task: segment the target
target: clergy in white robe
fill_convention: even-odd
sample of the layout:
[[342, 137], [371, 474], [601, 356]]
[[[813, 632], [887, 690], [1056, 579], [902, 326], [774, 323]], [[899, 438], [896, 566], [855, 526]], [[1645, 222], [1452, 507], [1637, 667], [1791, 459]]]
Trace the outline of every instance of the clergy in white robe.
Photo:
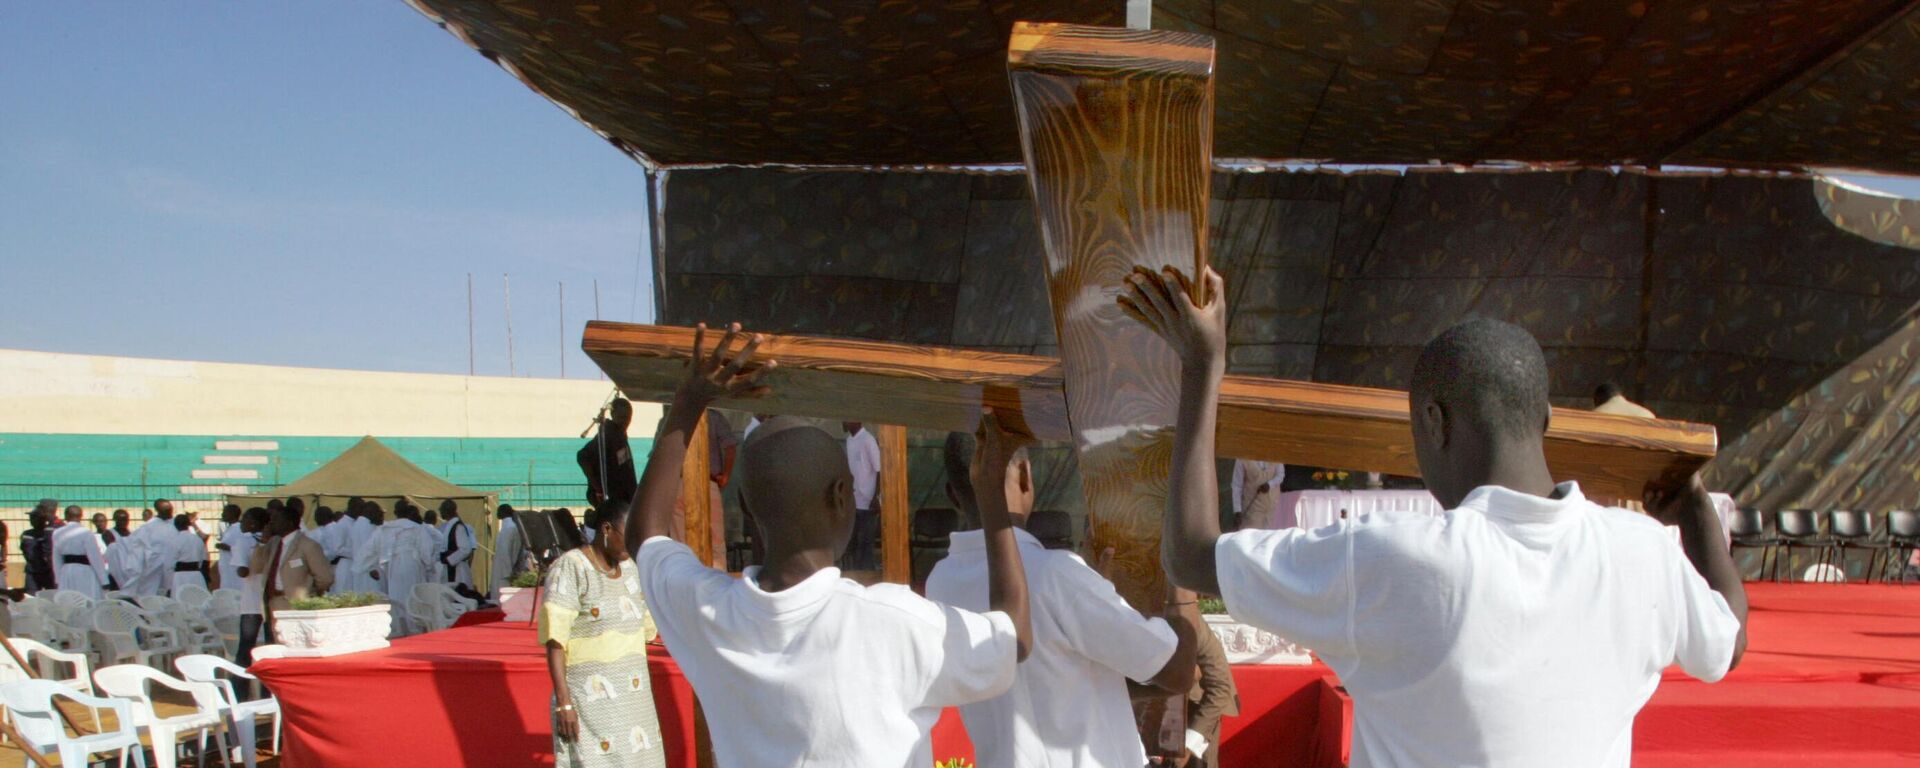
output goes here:
[[182, 589], [188, 586], [196, 586], [202, 589], [206, 588], [205, 570], [208, 560], [206, 544], [189, 518], [177, 515], [174, 519], [176, 531], [171, 541], [171, 555], [169, 567], [172, 572], [167, 594], [178, 599]]
[[442, 505], [442, 513], [451, 517], [438, 534], [438, 569], [442, 578], [438, 580], [452, 584], [464, 585], [470, 589], [474, 588], [472, 572], [472, 559], [477, 547], [473, 529], [458, 515], [451, 502]]
[[377, 592], [380, 588], [367, 573], [366, 560], [363, 549], [369, 547], [377, 529], [376, 525], [365, 513], [349, 517], [350, 526], [347, 530], [347, 541], [345, 546], [346, 560], [342, 562], [345, 572], [351, 577], [337, 577], [338, 581], [346, 582], [348, 586], [346, 591], [359, 592]]
[[172, 522], [172, 516], [170, 508], [168, 517], [149, 519], [133, 530], [131, 538], [138, 541], [147, 554], [141, 561], [142, 571], [132, 579], [119, 579], [123, 591], [142, 596], [159, 595], [170, 591], [174, 549], [177, 531]]
[[100, 539], [85, 525], [75, 520], [54, 530], [52, 535], [51, 552], [56, 571], [55, 578], [59, 589], [81, 593], [95, 600], [101, 599], [108, 576], [105, 554], [100, 544]]
[[521, 569], [521, 563], [524, 557], [524, 545], [518, 525], [514, 517], [509, 516], [502, 518], [499, 531], [495, 539], [490, 574], [488, 594], [497, 601], [502, 588], [511, 586], [511, 577]]
[[368, 566], [379, 581], [383, 592], [394, 607], [392, 615], [396, 636], [411, 635], [417, 630], [406, 610], [414, 586], [430, 580], [432, 567], [436, 564], [434, 545], [437, 537], [433, 528], [407, 518], [397, 518], [380, 525], [371, 541]]

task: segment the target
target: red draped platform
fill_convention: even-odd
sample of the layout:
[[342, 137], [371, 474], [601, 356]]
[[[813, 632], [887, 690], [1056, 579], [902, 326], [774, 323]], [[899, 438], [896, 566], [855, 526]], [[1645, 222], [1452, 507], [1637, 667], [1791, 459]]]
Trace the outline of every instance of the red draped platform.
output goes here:
[[[1719, 685], [1705, 685], [1672, 671], [1635, 724], [1635, 765], [1895, 765], [1920, 760], [1920, 586], [1753, 584], [1750, 648], [1741, 667]], [[549, 688], [542, 654], [528, 624], [498, 622], [498, 614], [475, 614], [462, 627], [397, 641], [388, 649], [328, 659], [269, 660], [253, 667], [280, 698], [286, 716], [284, 750], [288, 768], [382, 765], [520, 766], [550, 764]], [[1349, 704], [1324, 666], [1307, 667], [1235, 667], [1243, 714], [1224, 723], [1223, 764], [1229, 766], [1342, 765], [1352, 722]], [[649, 662], [671, 766], [691, 768], [692, 696], [671, 658], [656, 650]], [[935, 757], [972, 756], [960, 719], [950, 711], [935, 732]]]

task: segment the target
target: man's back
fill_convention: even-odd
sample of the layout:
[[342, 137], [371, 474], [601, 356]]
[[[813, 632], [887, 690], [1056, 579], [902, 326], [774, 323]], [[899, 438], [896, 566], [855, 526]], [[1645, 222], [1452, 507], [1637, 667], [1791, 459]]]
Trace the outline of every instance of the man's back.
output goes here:
[[[1150, 681], [1172, 657], [1179, 639], [1164, 620], [1147, 618], [1126, 604], [1111, 584], [1071, 552], [1045, 549], [1031, 534], [1016, 529], [1029, 590], [1034, 636], [1031, 654], [1019, 667], [1013, 688], [1001, 696], [961, 707], [980, 765], [1015, 765], [1033, 768], [1063, 768], [1069, 766], [1142, 766], [1147, 762], [1137, 731], [1125, 680]], [[949, 556], [938, 563], [927, 579], [927, 598], [967, 610], [984, 611], [988, 604], [987, 562], [982, 531], [953, 533]]]
[[1672, 533], [1648, 517], [1591, 504], [1569, 483], [1552, 500], [1492, 487], [1480, 488], [1442, 517], [1408, 514], [1373, 515], [1315, 531], [1247, 531], [1223, 537], [1216, 553], [1221, 589], [1234, 616], [1312, 647], [1337, 672], [1355, 701], [1355, 765], [1627, 765], [1633, 717], [1656, 688], [1663, 667], [1676, 662], [1697, 677], [1716, 681], [1729, 666], [1739, 625], [1723, 599], [1691, 568]]
[[769, 594], [759, 588], [752, 568], [742, 580], [703, 566], [686, 546], [662, 537], [645, 541], [636, 560], [648, 605], [664, 641], [701, 697], [713, 731], [717, 763], [724, 768], [807, 765], [858, 768], [917, 768], [933, 763], [928, 733], [942, 709], [1004, 693], [1014, 677], [1016, 642], [1012, 621], [1003, 613], [976, 614], [934, 604], [897, 585], [864, 588], [828, 568], [787, 589]]

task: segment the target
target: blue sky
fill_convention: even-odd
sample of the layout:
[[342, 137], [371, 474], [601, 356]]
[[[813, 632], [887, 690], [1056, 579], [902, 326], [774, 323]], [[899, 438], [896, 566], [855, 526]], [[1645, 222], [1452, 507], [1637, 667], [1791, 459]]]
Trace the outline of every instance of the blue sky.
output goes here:
[[[332, 0], [315, 3], [110, 3], [0, 2], [0, 231], [0, 279], [8, 304], [0, 312], [0, 347], [115, 355], [461, 374], [468, 369], [466, 275], [474, 274], [476, 370], [497, 376], [508, 371], [501, 275], [512, 275], [515, 366], [520, 375], [558, 376], [564, 348], [568, 377], [594, 377], [598, 372], [578, 349], [580, 327], [593, 313], [593, 280], [597, 278], [604, 318], [649, 320], [652, 279], [639, 260], [647, 235], [645, 178], [638, 164], [397, 0]], [[556, 283], [566, 287], [566, 327], [561, 330]]]

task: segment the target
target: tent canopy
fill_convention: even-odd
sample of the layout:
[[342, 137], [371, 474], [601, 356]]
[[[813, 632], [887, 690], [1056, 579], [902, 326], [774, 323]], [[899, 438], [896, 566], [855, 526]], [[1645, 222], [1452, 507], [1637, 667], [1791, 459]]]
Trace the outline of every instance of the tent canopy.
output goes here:
[[325, 465], [291, 483], [266, 492], [227, 495], [228, 502], [244, 507], [261, 505], [272, 499], [303, 498], [312, 509], [323, 505], [339, 509], [352, 497], [359, 497], [391, 511], [394, 502], [403, 498], [425, 509], [435, 509], [445, 500], [455, 501], [459, 516], [473, 528], [479, 549], [471, 563], [476, 584], [485, 584], [495, 532], [492, 515], [498, 498], [495, 492], [469, 489], [447, 481], [418, 467], [373, 437], [367, 436]]

